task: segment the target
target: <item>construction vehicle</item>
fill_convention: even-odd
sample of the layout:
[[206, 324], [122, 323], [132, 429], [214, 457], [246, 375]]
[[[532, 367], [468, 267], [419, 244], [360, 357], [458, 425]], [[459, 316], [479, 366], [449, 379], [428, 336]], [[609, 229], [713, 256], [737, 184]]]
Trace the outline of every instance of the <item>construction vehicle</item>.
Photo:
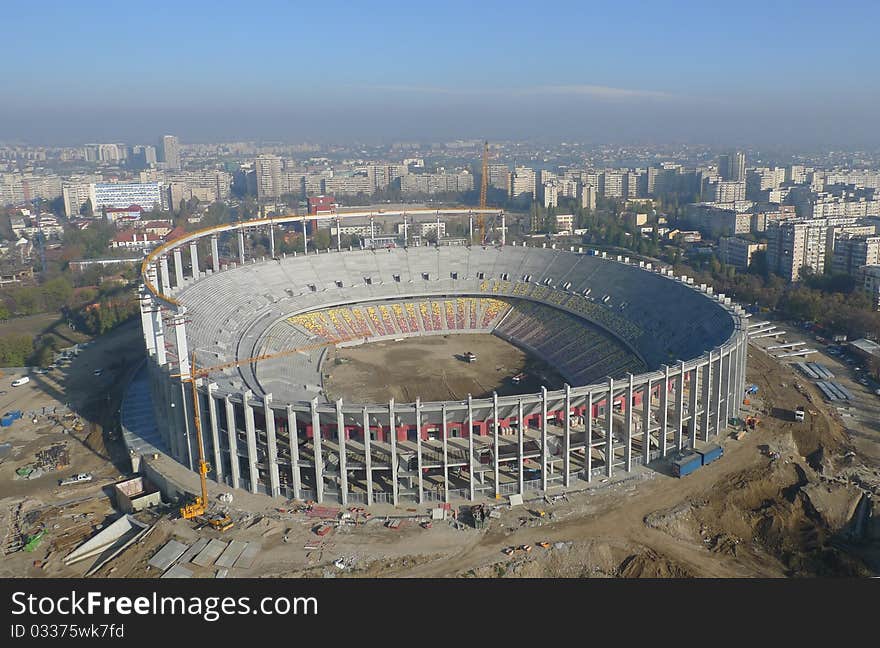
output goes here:
[[545, 541], [535, 543], [538, 544], [536, 545], [542, 548], [547, 549], [550, 547], [550, 543]]
[[761, 421], [757, 417], [753, 416], [747, 416], [745, 420], [745, 424], [749, 429], [754, 430]]
[[805, 419], [805, 409], [803, 406], [799, 406], [793, 411], [794, 417], [795, 422], [803, 422]]

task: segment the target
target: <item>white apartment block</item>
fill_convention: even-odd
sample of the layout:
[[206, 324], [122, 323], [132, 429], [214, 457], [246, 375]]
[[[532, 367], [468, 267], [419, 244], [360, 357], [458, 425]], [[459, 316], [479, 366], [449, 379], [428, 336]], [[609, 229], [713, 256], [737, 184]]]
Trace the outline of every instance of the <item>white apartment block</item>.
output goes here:
[[145, 210], [151, 210], [155, 204], [161, 208], [167, 207], [165, 196], [162, 185], [158, 182], [151, 183], [94, 183], [90, 185], [90, 199], [92, 203], [94, 214], [99, 215], [102, 207], [120, 208], [135, 205], [139, 206]]

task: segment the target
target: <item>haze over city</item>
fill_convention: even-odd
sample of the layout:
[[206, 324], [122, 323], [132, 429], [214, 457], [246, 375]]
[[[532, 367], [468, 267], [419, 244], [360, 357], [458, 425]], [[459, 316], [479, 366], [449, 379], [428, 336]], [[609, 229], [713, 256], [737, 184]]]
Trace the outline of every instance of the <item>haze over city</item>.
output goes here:
[[701, 2], [616, 4], [495, 2], [447, 2], [442, 9], [415, 3], [321, 3], [153, 2], [145, 11], [165, 27], [150, 29], [143, 5], [123, 4], [14, 1], [4, 6], [5, 47], [17, 60], [0, 71], [5, 96], [0, 108], [0, 140], [59, 145], [90, 141], [152, 139], [156, 132], [178, 132], [188, 141], [247, 139], [298, 141], [382, 141], [413, 138], [570, 139], [604, 142], [691, 142], [718, 145], [872, 147], [880, 143], [875, 118], [879, 95], [874, 34], [880, 11], [875, 2], [798, 2], [743, 2], [734, 13], [726, 6]]

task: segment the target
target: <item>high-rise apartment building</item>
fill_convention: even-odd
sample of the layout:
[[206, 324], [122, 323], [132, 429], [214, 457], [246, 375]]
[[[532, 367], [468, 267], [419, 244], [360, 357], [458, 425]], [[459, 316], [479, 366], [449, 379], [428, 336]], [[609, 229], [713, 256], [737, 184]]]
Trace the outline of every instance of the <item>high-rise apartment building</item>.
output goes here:
[[834, 246], [834, 238], [836, 234], [850, 233], [863, 234], [867, 226], [861, 223], [855, 218], [840, 218], [810, 219], [798, 218], [767, 223], [767, 260], [769, 269], [790, 281], [799, 281], [802, 268], [807, 268], [815, 274], [823, 273], [830, 253]]
[[165, 135], [159, 140], [158, 153], [158, 161], [164, 163], [166, 169], [177, 170], [181, 169], [180, 147], [178, 137], [171, 135]]
[[835, 237], [832, 258], [832, 273], [841, 274], [855, 275], [861, 266], [880, 264], [880, 236], [872, 235], [860, 236], [849, 233], [845, 233]]
[[515, 168], [511, 180], [511, 196], [514, 198], [522, 198], [529, 194], [533, 200], [536, 193], [536, 174], [534, 169], [520, 166]]
[[260, 200], [280, 197], [282, 184], [282, 161], [278, 156], [272, 155], [261, 155], [256, 158], [254, 166], [256, 175], [257, 195]]
[[746, 157], [744, 152], [737, 151], [719, 156], [718, 163], [718, 174], [722, 181], [737, 182], [743, 182], [747, 179], [745, 170], [746, 164]]

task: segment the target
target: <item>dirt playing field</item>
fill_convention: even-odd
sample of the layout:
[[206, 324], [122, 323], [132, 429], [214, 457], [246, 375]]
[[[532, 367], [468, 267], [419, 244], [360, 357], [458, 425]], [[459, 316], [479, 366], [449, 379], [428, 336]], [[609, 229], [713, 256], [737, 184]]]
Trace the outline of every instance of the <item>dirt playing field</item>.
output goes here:
[[[387, 400], [390, 396], [400, 402], [414, 402], [418, 396], [424, 401], [463, 400], [470, 394], [476, 398], [491, 397], [493, 390], [504, 395], [538, 392], [542, 384], [551, 389], [561, 389], [564, 381], [560, 375], [538, 359], [496, 336], [484, 334], [459, 334], [455, 335], [410, 338], [399, 341], [387, 341], [329, 351], [323, 366], [324, 388], [329, 400], [340, 398], [350, 402]], [[462, 358], [469, 350], [477, 355], [476, 362], [468, 363]], [[510, 379], [522, 371], [527, 377], [517, 385]]]

